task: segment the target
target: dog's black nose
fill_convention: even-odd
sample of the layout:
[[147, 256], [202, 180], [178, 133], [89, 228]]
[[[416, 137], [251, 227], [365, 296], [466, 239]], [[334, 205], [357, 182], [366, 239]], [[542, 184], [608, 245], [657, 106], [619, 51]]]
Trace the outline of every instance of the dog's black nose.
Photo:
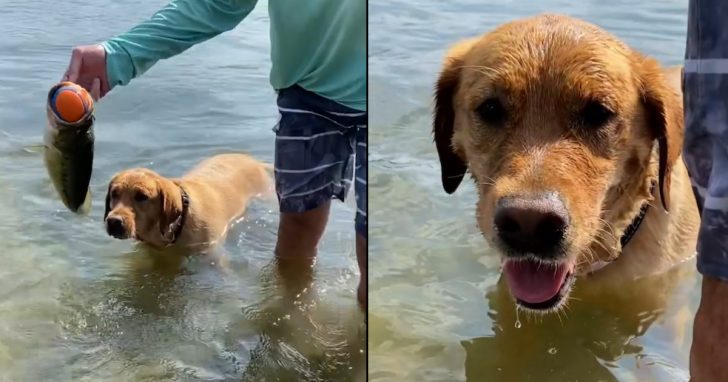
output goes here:
[[536, 256], [548, 258], [558, 257], [561, 248], [564, 243], [566, 231], [569, 223], [569, 217], [564, 205], [556, 195], [552, 193], [533, 197], [506, 197], [499, 200], [496, 207], [494, 218], [494, 225], [498, 237], [507, 248], [512, 255], [532, 254]]
[[124, 232], [123, 218], [112, 216], [106, 217], [106, 226], [108, 234], [114, 237], [118, 238], [123, 236]]

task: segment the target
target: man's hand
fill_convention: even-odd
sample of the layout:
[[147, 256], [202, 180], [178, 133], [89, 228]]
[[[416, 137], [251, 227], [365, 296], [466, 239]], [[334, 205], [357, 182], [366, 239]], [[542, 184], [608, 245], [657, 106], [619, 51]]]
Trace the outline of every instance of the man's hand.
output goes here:
[[74, 82], [88, 90], [95, 101], [105, 96], [109, 89], [106, 66], [106, 52], [101, 44], [75, 47], [72, 51], [71, 60], [62, 80]]
[[728, 368], [726, 364], [728, 360], [728, 283], [705, 275], [702, 282], [702, 295], [700, 305], [694, 321], [693, 336], [690, 358], [690, 366], [691, 382], [699, 382], [728, 381]]

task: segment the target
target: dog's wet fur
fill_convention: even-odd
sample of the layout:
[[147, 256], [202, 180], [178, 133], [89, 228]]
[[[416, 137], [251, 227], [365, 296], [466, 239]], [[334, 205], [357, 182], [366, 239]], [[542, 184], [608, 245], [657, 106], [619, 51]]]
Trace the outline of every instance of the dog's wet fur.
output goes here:
[[[574, 276], [585, 276], [600, 260], [611, 263], [598, 272], [612, 279], [635, 277], [686, 259], [694, 253], [699, 221], [697, 209], [681, 154], [683, 139], [683, 115], [679, 68], [664, 68], [654, 59], [637, 52], [612, 35], [593, 24], [562, 15], [541, 15], [507, 23], [484, 35], [459, 42], [448, 52], [436, 85], [433, 133], [441, 165], [442, 184], [447, 193], [455, 192], [467, 172], [472, 175], [478, 194], [476, 219], [483, 236], [500, 252], [505, 270], [514, 269], [508, 278], [512, 293], [517, 290], [534, 301], [517, 301], [521, 307], [541, 313], [558, 309], [567, 300]], [[642, 224], [630, 242], [623, 249], [619, 240], [647, 202], [650, 206]], [[529, 283], [534, 279], [549, 279], [543, 272], [552, 272], [561, 284], [553, 297], [539, 302], [550, 294]], [[529, 262], [528, 269], [511, 264], [522, 261]], [[551, 281], [541, 283], [555, 288]]]

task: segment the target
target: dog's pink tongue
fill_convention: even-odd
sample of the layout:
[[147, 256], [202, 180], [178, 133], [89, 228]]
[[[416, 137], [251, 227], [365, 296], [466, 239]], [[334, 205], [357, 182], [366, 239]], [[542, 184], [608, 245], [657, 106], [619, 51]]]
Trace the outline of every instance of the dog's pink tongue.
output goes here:
[[510, 290], [514, 297], [527, 303], [539, 303], [544, 302], [554, 297], [559, 291], [567, 275], [569, 267], [565, 264], [555, 265], [540, 264], [534, 261], [525, 260], [523, 261], [515, 261], [507, 260], [504, 265], [504, 271]]

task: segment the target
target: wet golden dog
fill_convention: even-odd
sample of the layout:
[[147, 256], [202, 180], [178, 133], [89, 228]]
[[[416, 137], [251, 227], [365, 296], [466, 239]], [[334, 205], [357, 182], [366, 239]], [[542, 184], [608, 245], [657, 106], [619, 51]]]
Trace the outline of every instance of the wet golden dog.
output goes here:
[[433, 131], [441, 165], [443, 187], [448, 194], [455, 191], [467, 171], [474, 179], [479, 196], [476, 217], [482, 234], [502, 255], [503, 272], [512, 295], [520, 306], [537, 312], [558, 309], [566, 299], [576, 275], [589, 275], [587, 284], [600, 279], [615, 283], [663, 270], [694, 255], [699, 222], [698, 211], [681, 154], [683, 139], [683, 118], [679, 68], [663, 69], [656, 60], [638, 53], [599, 27], [570, 17], [555, 15], [541, 15], [504, 24], [488, 34], [456, 44], [448, 53], [436, 86]]
[[128, 169], [115, 175], [110, 182], [106, 199], [105, 224], [108, 234], [119, 239], [135, 239], [154, 249], [178, 248], [204, 251], [222, 240], [231, 221], [244, 213], [249, 200], [257, 195], [266, 194], [271, 188], [270, 166], [244, 154], [221, 154], [205, 160], [180, 178], [172, 179], [164, 177], [151, 170], [143, 168]]

